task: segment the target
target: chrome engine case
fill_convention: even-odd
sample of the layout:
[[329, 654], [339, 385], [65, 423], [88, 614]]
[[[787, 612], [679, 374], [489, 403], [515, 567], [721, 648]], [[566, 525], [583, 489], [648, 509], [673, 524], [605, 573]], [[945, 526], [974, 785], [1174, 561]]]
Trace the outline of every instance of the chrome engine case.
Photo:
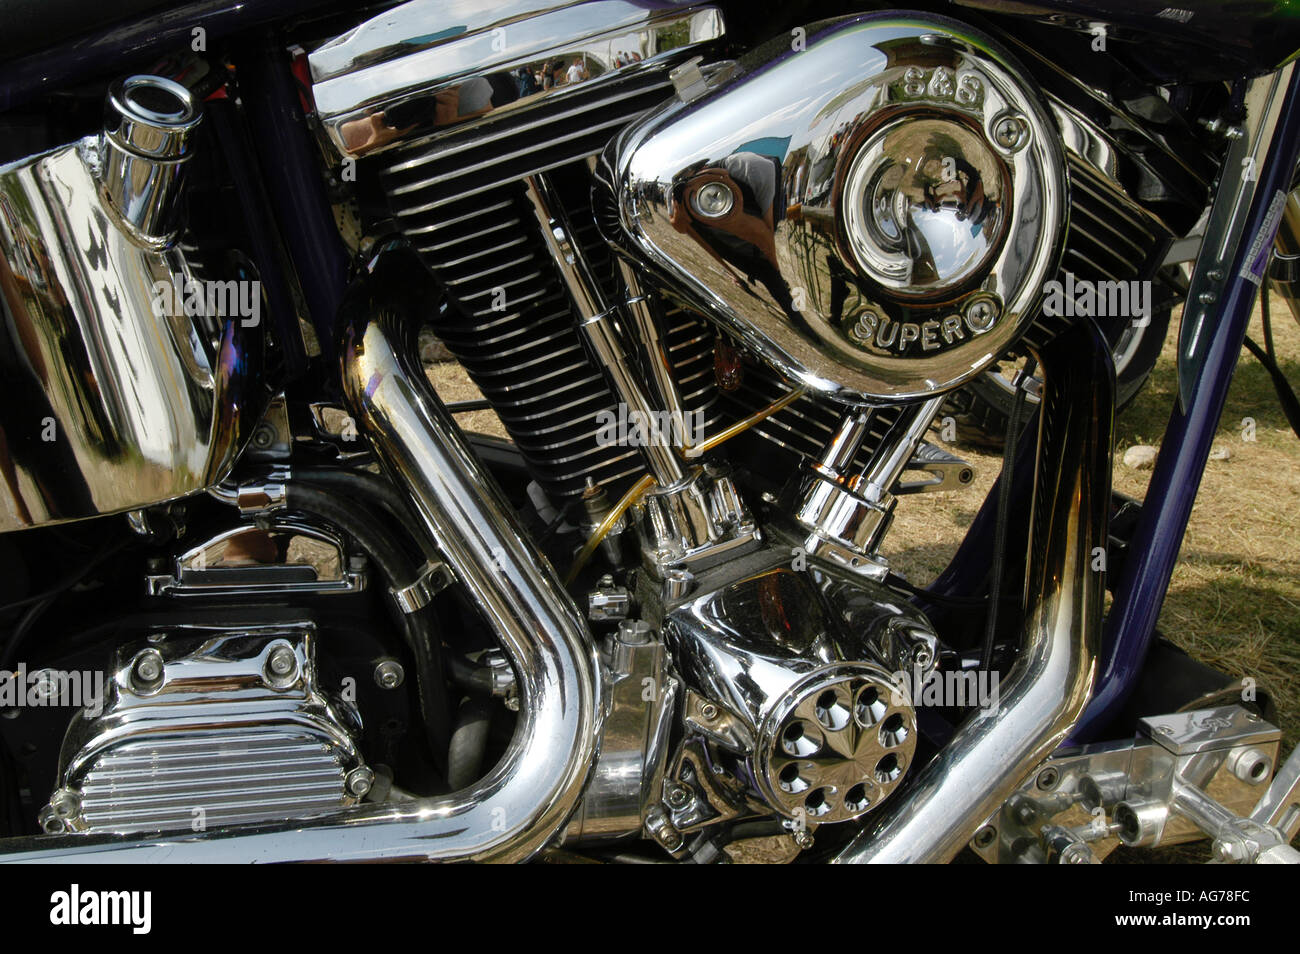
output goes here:
[[177, 627], [119, 649], [107, 695], [94, 710], [84, 709], [71, 721], [61, 753], [59, 786], [39, 818], [46, 832], [145, 832], [207, 829], [308, 815], [353, 804], [369, 791], [374, 777], [356, 748], [360, 717], [344, 702], [324, 696], [316, 683], [314, 625], [305, 623], [229, 630], [202, 626]]

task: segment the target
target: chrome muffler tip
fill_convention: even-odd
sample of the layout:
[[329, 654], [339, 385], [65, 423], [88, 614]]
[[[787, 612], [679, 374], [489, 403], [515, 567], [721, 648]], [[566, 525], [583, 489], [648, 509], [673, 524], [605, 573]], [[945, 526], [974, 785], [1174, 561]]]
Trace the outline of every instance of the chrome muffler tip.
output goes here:
[[179, 227], [179, 201], [185, 165], [193, 149], [193, 134], [202, 118], [201, 106], [185, 86], [166, 78], [148, 75], [136, 75], [114, 82], [108, 91], [100, 156], [100, 181], [109, 203], [131, 229], [148, 243], [167, 243]]

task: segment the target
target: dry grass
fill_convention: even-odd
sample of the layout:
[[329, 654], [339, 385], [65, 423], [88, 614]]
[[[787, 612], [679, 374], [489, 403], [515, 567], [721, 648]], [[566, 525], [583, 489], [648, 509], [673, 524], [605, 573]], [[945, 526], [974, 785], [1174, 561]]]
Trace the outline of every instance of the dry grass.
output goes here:
[[[1217, 440], [1232, 456], [1209, 462], [1160, 621], [1161, 631], [1199, 659], [1236, 677], [1250, 677], [1275, 695], [1288, 749], [1300, 740], [1300, 506], [1300, 444], [1283, 417], [1266, 372], [1246, 354], [1233, 381]], [[958, 444], [952, 449], [975, 465], [977, 477], [966, 492], [905, 498], [884, 548], [894, 566], [919, 582], [929, 580], [947, 564], [997, 473], [1001, 459]], [[1159, 443], [1176, 391], [1175, 353], [1177, 316], [1153, 378], [1118, 422], [1115, 489], [1141, 499], [1151, 472], [1131, 470], [1119, 463], [1126, 448], [1138, 443]], [[1300, 386], [1300, 329], [1275, 297], [1274, 330], [1282, 366], [1291, 381]], [[437, 364], [430, 372], [436, 388], [447, 401], [468, 400], [480, 395], [456, 364]], [[504, 434], [493, 412], [481, 411], [457, 416], [464, 428], [487, 433]], [[1243, 441], [1242, 420], [1254, 419], [1256, 441]], [[1258, 310], [1250, 334], [1261, 341]]]

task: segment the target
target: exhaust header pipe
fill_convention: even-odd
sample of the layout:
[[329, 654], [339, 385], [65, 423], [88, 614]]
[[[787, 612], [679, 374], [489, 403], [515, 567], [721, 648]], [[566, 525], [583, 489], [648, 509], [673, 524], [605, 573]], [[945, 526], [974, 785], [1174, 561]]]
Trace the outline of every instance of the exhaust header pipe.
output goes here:
[[510, 862], [526, 860], [557, 833], [578, 804], [596, 755], [599, 703], [593, 643], [586, 626], [547, 560], [534, 548], [499, 489], [474, 456], [412, 357], [416, 326], [410, 319], [422, 297], [396, 298], [423, 269], [408, 253], [390, 252], [376, 262], [367, 281], [349, 297], [344, 309], [350, 318], [343, 355], [343, 379], [348, 401], [389, 471], [407, 489], [428, 533], [509, 654], [518, 676], [521, 704], [518, 727], [504, 758], [486, 777], [461, 792], [397, 803], [377, 803], [306, 818], [222, 831], [133, 836], [102, 834], [38, 836], [0, 841], [0, 862], [247, 863], [402, 860]]
[[1106, 545], [1114, 400], [1114, 369], [1104, 342], [1092, 322], [1087, 320], [1053, 341], [1039, 356], [1047, 385], [1040, 411], [1038, 475], [1034, 490], [1030, 562], [1026, 579], [1030, 600], [1021, 655], [1002, 690], [999, 708], [973, 715], [905, 791], [883, 808], [876, 825], [864, 829], [837, 857], [835, 863], [945, 863], [951, 860], [1024, 779], [1063, 740], [1086, 706], [1092, 689], [1104, 594], [1102, 575], [1091, 570], [1093, 547]]

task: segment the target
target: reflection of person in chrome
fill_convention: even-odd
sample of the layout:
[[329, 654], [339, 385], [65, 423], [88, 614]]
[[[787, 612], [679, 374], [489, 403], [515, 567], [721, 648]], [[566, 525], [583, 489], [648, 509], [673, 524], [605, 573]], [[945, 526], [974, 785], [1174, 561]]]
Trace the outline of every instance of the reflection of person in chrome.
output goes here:
[[412, 131], [418, 126], [444, 127], [476, 118], [519, 97], [514, 78], [506, 74], [494, 74], [487, 77], [473, 77], [459, 84], [438, 90], [432, 97], [420, 97], [378, 113], [344, 123], [341, 132], [345, 147], [352, 153], [362, 153], [376, 149]]
[[766, 288], [775, 302], [789, 315], [802, 323], [794, 307], [791, 292], [780, 271], [776, 255], [775, 230], [785, 213], [784, 204], [776, 201], [781, 192], [781, 165], [774, 157], [748, 152], [737, 152], [715, 163], [704, 165], [682, 175], [673, 186], [670, 221], [675, 229], [691, 236], [719, 262], [743, 274], [747, 284], [738, 283], [753, 293], [747, 286], [757, 282]]
[[566, 73], [566, 84], [572, 84], [580, 82], [588, 78], [588, 71], [582, 58], [574, 58]]

